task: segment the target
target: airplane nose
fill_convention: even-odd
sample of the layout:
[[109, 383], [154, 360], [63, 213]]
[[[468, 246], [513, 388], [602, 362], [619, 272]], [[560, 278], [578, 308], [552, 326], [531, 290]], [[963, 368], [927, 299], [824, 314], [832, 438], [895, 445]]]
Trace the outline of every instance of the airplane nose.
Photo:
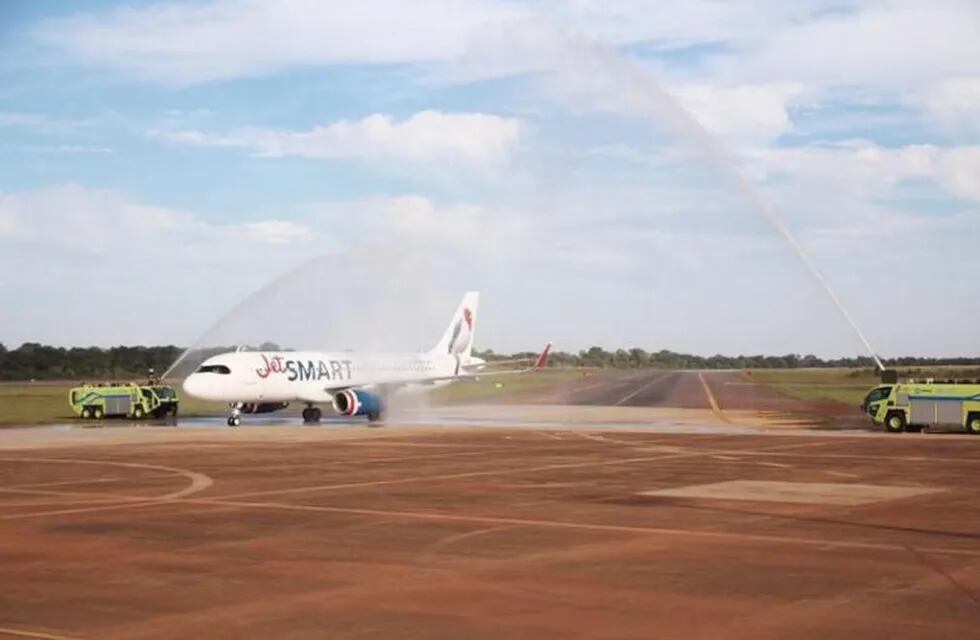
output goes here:
[[183, 384], [183, 390], [189, 395], [199, 398], [206, 399], [207, 391], [209, 386], [206, 380], [203, 380], [201, 375], [195, 373], [187, 377]]

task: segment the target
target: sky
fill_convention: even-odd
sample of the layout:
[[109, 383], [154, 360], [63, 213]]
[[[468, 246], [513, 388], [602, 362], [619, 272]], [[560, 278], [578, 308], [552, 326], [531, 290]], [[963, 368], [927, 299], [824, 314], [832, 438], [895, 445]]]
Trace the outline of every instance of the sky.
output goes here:
[[[28, 341], [61, 345], [180, 344], [241, 339], [221, 332], [230, 315], [251, 320], [247, 340], [275, 336], [299, 346], [330, 346], [331, 329], [371, 314], [371, 326], [418, 325], [435, 340], [464, 290], [483, 291], [477, 347], [508, 351], [536, 349], [547, 339], [561, 349], [638, 347], [708, 354], [800, 353], [834, 356], [863, 354], [862, 343], [776, 226], [785, 228], [821, 273], [877, 352], [883, 355], [959, 356], [980, 354], [980, 4], [971, 0], [773, 0], [660, 2], [635, 0], [362, 0], [349, 8], [313, 0], [108, 1], [72, 2], [0, 2], [0, 341], [10, 347]], [[267, 286], [297, 268], [287, 295]], [[368, 275], [353, 265], [366, 256], [378, 266]], [[406, 252], [432, 257], [422, 261], [391, 258]]]

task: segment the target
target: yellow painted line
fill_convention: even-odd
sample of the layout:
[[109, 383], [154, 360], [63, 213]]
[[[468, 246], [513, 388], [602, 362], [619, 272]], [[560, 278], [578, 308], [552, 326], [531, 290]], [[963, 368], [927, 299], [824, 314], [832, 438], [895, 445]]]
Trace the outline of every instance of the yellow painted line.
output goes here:
[[714, 395], [707, 383], [702, 372], [699, 371], [697, 375], [705, 392], [712, 411], [714, 415], [726, 423], [732, 424], [728, 417], [722, 412]]
[[74, 636], [68, 636], [56, 634], [52, 634], [38, 631], [31, 631], [22, 629], [0, 628], [0, 636], [5, 635], [11, 636], [31, 638], [43, 640], [83, 640]]

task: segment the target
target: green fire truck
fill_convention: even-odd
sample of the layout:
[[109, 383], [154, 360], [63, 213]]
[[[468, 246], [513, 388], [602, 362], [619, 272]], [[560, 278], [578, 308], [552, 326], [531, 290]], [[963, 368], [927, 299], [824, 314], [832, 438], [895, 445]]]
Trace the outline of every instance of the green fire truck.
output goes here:
[[861, 407], [871, 418], [875, 424], [883, 425], [886, 432], [897, 433], [936, 428], [964, 428], [968, 433], [980, 435], [980, 382], [936, 382], [928, 380], [924, 382], [909, 381], [884, 384], [873, 389], [868, 393]]
[[151, 380], [148, 384], [127, 383], [84, 384], [69, 391], [69, 401], [76, 416], [85, 419], [100, 419], [108, 417], [125, 417], [138, 420], [152, 417], [159, 418], [177, 415], [179, 400], [173, 387]]

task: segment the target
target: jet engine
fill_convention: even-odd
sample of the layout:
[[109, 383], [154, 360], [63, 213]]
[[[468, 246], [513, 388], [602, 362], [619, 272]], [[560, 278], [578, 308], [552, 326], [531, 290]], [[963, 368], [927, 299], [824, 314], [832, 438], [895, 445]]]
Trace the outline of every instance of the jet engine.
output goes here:
[[371, 420], [379, 419], [383, 411], [383, 400], [379, 395], [362, 390], [346, 389], [335, 394], [333, 400], [333, 407], [338, 414], [349, 416], [366, 416]]
[[241, 406], [241, 412], [248, 414], [257, 414], [270, 413], [284, 409], [288, 407], [288, 403], [284, 402], [279, 402], [277, 403], [246, 403]]

